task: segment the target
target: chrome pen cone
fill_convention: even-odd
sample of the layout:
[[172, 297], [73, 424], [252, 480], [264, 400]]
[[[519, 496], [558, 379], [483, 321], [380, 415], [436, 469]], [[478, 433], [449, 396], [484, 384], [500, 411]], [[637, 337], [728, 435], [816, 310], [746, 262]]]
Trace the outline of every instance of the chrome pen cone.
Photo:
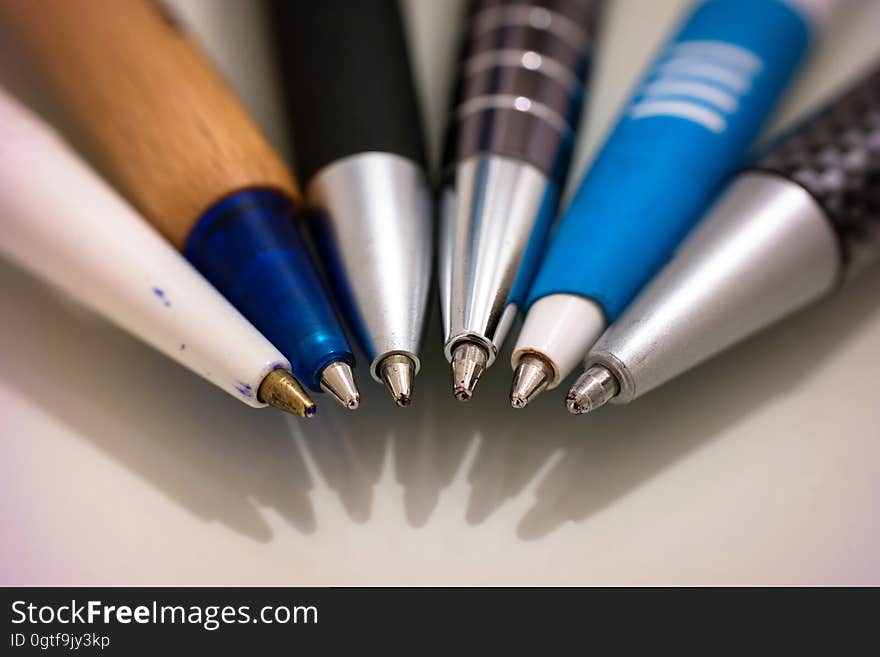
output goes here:
[[319, 380], [321, 389], [336, 399], [341, 405], [350, 410], [358, 409], [360, 397], [351, 367], [346, 363], [338, 360], [326, 366], [321, 373]]
[[487, 367], [488, 355], [484, 348], [472, 342], [466, 341], [458, 345], [453, 351], [451, 366], [453, 381], [453, 392], [458, 401], [468, 401], [472, 396], [475, 388], [480, 378]]
[[566, 397], [566, 406], [569, 412], [576, 415], [588, 413], [604, 405], [619, 393], [620, 389], [619, 383], [615, 376], [605, 367], [595, 364], [579, 376]]
[[544, 390], [553, 379], [553, 370], [547, 360], [535, 354], [525, 354], [520, 360], [515, 372], [510, 394], [510, 402], [512, 407], [517, 409], [524, 408], [530, 401]]
[[395, 402], [398, 407], [407, 407], [411, 401], [413, 381], [415, 374], [415, 366], [411, 358], [401, 354], [394, 354], [384, 358], [379, 365], [380, 375]]

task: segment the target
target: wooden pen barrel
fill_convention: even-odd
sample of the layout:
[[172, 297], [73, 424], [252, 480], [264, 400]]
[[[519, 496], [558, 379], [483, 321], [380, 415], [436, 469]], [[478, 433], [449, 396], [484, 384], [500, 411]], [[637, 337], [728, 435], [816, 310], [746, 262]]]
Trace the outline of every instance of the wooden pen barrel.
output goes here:
[[43, 0], [0, 3], [0, 19], [10, 27], [25, 54], [30, 57], [98, 158], [98, 164], [140, 211], [180, 250], [200, 215], [222, 198], [242, 189], [265, 188], [277, 190], [296, 201], [300, 194], [290, 172], [210, 62], [159, 6], [147, 0]]

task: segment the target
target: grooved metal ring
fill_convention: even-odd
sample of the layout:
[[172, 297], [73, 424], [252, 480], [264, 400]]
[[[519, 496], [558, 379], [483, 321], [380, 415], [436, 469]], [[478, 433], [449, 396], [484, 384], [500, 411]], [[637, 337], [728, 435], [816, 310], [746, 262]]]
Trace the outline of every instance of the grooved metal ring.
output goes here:
[[[517, 67], [542, 73], [555, 80], [567, 89], [573, 89], [581, 85], [581, 81], [566, 67], [552, 58], [539, 52], [527, 50], [511, 49], [499, 49], [482, 52], [467, 59], [463, 65], [464, 76], [468, 76], [493, 67]], [[530, 66], [529, 55], [533, 55], [539, 60]]]
[[501, 94], [479, 96], [466, 100], [457, 107], [456, 114], [458, 119], [488, 109], [508, 109], [530, 114], [543, 120], [556, 130], [564, 138], [569, 139], [573, 136], [571, 127], [566, 119], [546, 105], [527, 97]]
[[474, 15], [471, 21], [471, 29], [474, 34], [480, 34], [484, 32], [506, 26], [525, 26], [550, 31], [566, 41], [573, 47], [577, 49], [586, 49], [590, 43], [590, 37], [584, 29], [571, 19], [555, 11], [541, 7], [515, 6], [497, 6], [485, 9]]

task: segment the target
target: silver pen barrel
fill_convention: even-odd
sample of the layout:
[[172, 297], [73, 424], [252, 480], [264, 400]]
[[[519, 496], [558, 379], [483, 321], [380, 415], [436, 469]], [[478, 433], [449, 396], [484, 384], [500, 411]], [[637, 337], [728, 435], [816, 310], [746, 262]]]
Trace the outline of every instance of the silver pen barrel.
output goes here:
[[[446, 358], [453, 362], [453, 372], [467, 373], [464, 380], [454, 382], [457, 398], [468, 399], [482, 371], [491, 366], [525, 296], [558, 204], [560, 190], [568, 167], [585, 87], [596, 17], [597, 0], [477, 0], [471, 12], [445, 161], [446, 183], [441, 198], [441, 224], [439, 254], [440, 287]], [[454, 363], [467, 357], [468, 363]]]
[[424, 170], [411, 160], [392, 153], [368, 152], [350, 156], [325, 167], [313, 176], [307, 187], [307, 198], [322, 214], [315, 227], [318, 244], [346, 317], [370, 363], [370, 373], [375, 380], [382, 382], [384, 361], [392, 355], [404, 355], [410, 359], [416, 372], [420, 363], [418, 355], [431, 279], [433, 233], [431, 200]]
[[880, 69], [876, 70], [823, 110], [777, 141], [757, 164], [736, 178], [668, 265], [599, 340], [586, 358], [586, 369], [567, 396], [567, 406], [572, 413], [586, 413], [608, 401], [625, 404], [741, 340], [835, 290], [841, 282], [870, 262], [880, 261]]
[[307, 200], [314, 209], [312, 225], [317, 250], [343, 314], [369, 361], [369, 370], [374, 380], [385, 383], [397, 406], [409, 405], [415, 376], [420, 366], [418, 353], [430, 286], [434, 230], [421, 123], [398, 0], [363, 2], [332, 0], [306, 3], [272, 0], [270, 5], [294, 147], [296, 169], [304, 184]]
[[588, 369], [598, 366], [607, 369], [617, 381], [620, 389], [611, 402], [625, 403], [672, 378], [762, 328], [831, 291], [839, 278], [840, 256], [837, 239], [822, 210], [809, 193], [795, 183], [774, 175], [758, 172], [738, 177], [674, 259], [600, 338], [587, 357]]

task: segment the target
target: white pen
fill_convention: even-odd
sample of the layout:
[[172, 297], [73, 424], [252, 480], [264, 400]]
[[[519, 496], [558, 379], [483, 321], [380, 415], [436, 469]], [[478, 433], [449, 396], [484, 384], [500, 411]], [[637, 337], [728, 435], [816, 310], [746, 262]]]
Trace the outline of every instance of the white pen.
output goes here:
[[0, 88], [0, 215], [4, 227], [0, 233], [0, 252], [19, 265], [60, 288], [122, 328], [251, 407], [274, 406], [303, 417], [314, 415], [316, 407], [290, 372], [290, 362], [218, 292], [107, 183], [82, 160], [48, 125]]

